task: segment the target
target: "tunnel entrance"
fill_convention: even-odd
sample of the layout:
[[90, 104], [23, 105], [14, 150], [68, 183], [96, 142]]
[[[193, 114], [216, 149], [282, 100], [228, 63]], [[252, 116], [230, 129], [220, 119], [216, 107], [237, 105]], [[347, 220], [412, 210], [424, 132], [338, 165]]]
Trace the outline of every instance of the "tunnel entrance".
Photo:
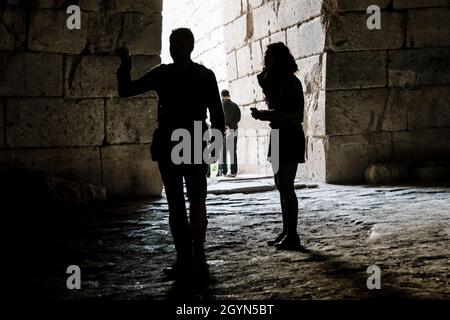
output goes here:
[[[307, 141], [307, 162], [299, 167], [298, 178], [331, 183], [362, 183], [367, 168], [374, 163], [400, 163], [410, 169], [412, 178], [421, 178], [415, 172], [427, 167], [441, 173], [448, 165], [450, 144], [449, 75], [448, 5], [441, 1], [374, 0], [372, 4], [380, 7], [381, 29], [367, 29], [367, 1], [319, 0], [166, 0], [80, 1], [81, 30], [67, 30], [66, 2], [32, 1], [7, 1], [0, 8], [0, 163], [3, 170], [38, 171], [75, 181], [105, 187], [112, 196], [145, 196], [161, 194], [162, 184], [157, 166], [149, 157], [149, 148], [156, 125], [157, 103], [154, 95], [148, 94], [125, 99], [118, 96], [116, 71], [120, 62], [113, 52], [125, 44], [133, 57], [132, 79], [137, 79], [160, 62], [162, 45], [162, 62], [168, 62], [167, 37], [171, 29], [182, 26], [191, 27], [197, 39], [194, 60], [214, 70], [221, 89], [227, 88], [242, 110], [238, 148], [240, 173], [272, 173], [267, 159], [268, 127], [250, 117], [250, 107], [265, 108], [264, 99], [255, 77], [261, 71], [264, 51], [269, 43], [281, 41], [287, 44], [299, 65], [298, 78], [302, 81], [305, 97], [305, 116], [303, 120]], [[446, 175], [429, 173], [431, 177]]]
[[[267, 124], [253, 119], [250, 115], [250, 108], [255, 107], [262, 109], [266, 108], [262, 92], [255, 77], [263, 69], [263, 56], [268, 43], [283, 42], [289, 46], [299, 65], [301, 71], [297, 75], [303, 83], [306, 101], [304, 126], [308, 136], [309, 147], [307, 164], [301, 164], [298, 171], [299, 178], [311, 180], [325, 180], [325, 165], [322, 140], [318, 137], [325, 132], [320, 128], [323, 122], [320, 118], [324, 116], [321, 112], [324, 108], [320, 99], [323, 95], [322, 78], [322, 66], [324, 42], [324, 32], [321, 15], [321, 1], [317, 1], [318, 5], [300, 4], [294, 1], [281, 2], [277, 1], [270, 2], [243, 0], [226, 1], [222, 0], [201, 1], [185, 0], [164, 0], [163, 6], [162, 63], [171, 63], [169, 51], [169, 37], [172, 30], [181, 27], [187, 27], [192, 30], [196, 39], [195, 48], [192, 56], [193, 60], [213, 70], [218, 81], [219, 90], [226, 89], [230, 91], [232, 100], [240, 106], [242, 118], [239, 124], [238, 152], [239, 174], [271, 174], [272, 170], [267, 159], [270, 129]], [[298, 24], [315, 33], [315, 37], [300, 41]], [[305, 47], [300, 48], [299, 41]], [[305, 12], [299, 11], [304, 6]], [[311, 21], [306, 24], [301, 24], [306, 21]]]

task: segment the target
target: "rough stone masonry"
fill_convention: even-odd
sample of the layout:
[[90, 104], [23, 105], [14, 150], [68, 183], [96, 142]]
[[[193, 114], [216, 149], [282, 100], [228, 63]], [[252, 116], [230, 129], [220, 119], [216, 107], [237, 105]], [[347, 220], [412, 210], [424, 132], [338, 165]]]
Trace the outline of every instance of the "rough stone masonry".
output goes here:
[[156, 121], [156, 96], [151, 94], [131, 99], [122, 99], [118, 97], [115, 73], [120, 60], [114, 56], [114, 49], [126, 44], [134, 58], [133, 76], [138, 77], [160, 62], [161, 40], [162, 0], [124, 1], [79, 1], [82, 21], [81, 30], [70, 30], [65, 26], [68, 16], [66, 1], [9, 1], [1, 1], [0, 25], [0, 165], [2, 169], [21, 169], [41, 171], [78, 181], [105, 186], [110, 194], [123, 196], [130, 195], [147, 196], [161, 193], [162, 185], [156, 165], [150, 159], [148, 151]]
[[[229, 87], [234, 99], [242, 108], [241, 138], [238, 147], [242, 172], [271, 172], [266, 159], [268, 141], [267, 128], [250, 117], [250, 107], [264, 107], [263, 96], [256, 83], [256, 75], [262, 68], [263, 54], [268, 43], [282, 41], [290, 47], [300, 67], [299, 76], [303, 84], [306, 100], [305, 126], [308, 140], [307, 163], [300, 166], [299, 177], [307, 179], [336, 183], [361, 181], [368, 165], [375, 162], [402, 161], [417, 163], [433, 160], [448, 160], [450, 152], [449, 62], [449, 0], [323, 0], [239, 0], [215, 1], [185, 0], [173, 8], [184, 14], [174, 20], [193, 28], [198, 35], [196, 59], [214, 70], [222, 86]], [[115, 48], [126, 44], [134, 57], [134, 77], [138, 76], [160, 62], [162, 23], [162, 0], [118, 1], [78, 1], [82, 11], [82, 30], [66, 30], [66, 1], [30, 1], [8, 0], [0, 3], [0, 164], [2, 169], [24, 168], [28, 170], [41, 170], [70, 179], [104, 185], [112, 195], [160, 195], [162, 187], [157, 168], [149, 158], [148, 150], [155, 124], [156, 102], [153, 94], [131, 99], [120, 99], [117, 95], [115, 73], [118, 61], [113, 52]], [[382, 30], [370, 30], [366, 28], [367, 7], [374, 4], [381, 8]]]

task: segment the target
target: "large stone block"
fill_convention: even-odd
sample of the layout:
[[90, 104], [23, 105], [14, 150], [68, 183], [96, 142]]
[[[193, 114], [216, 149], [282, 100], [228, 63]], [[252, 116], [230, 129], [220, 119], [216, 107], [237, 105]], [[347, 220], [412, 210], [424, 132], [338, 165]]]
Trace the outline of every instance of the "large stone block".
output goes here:
[[161, 51], [161, 43], [162, 23], [162, 14], [156, 14], [152, 15], [132, 14], [125, 14], [124, 25], [122, 33], [122, 39], [118, 40], [120, 45], [124, 44], [128, 47], [131, 54], [136, 55], [159, 55]]
[[326, 182], [326, 139], [323, 137], [317, 137], [307, 136], [307, 147], [305, 155], [306, 159], [306, 164], [305, 162], [307, 172], [306, 177], [313, 181]]
[[[269, 123], [267, 122], [256, 120], [251, 116], [251, 112], [250, 108], [255, 107], [259, 109], [267, 109], [266, 103], [255, 103], [255, 104], [241, 108], [241, 120], [239, 123], [239, 134], [245, 136], [252, 135], [256, 134], [256, 130], [270, 130]], [[232, 97], [233, 101], [235, 99]]]
[[301, 81], [303, 88], [305, 103], [304, 107], [305, 111], [304, 118], [304, 128], [307, 135], [314, 136], [321, 136], [325, 135], [325, 93], [323, 84], [324, 80], [322, 60], [320, 55], [316, 55], [305, 59], [298, 60], [297, 62], [299, 69], [297, 76]]
[[[65, 95], [71, 97], [117, 97], [118, 95], [116, 72], [121, 61], [116, 57], [110, 56], [68, 56], [65, 61]], [[137, 79], [142, 76], [152, 68], [159, 63], [160, 58], [156, 56], [135, 56], [133, 59], [132, 79]], [[146, 94], [143, 96], [148, 96], [151, 94]]]
[[[225, 36], [225, 40], [226, 52], [228, 53], [241, 47], [246, 43], [246, 18], [247, 17], [243, 16], [229, 24], [225, 26], [225, 30], [224, 34]], [[256, 28], [256, 21], [255, 26]]]
[[237, 65], [238, 77], [240, 78], [248, 75], [253, 73], [253, 71], [251, 61], [251, 55], [250, 48], [249, 46], [245, 46], [240, 49], [236, 51], [236, 57]]
[[265, 47], [263, 50], [261, 43], [258, 41], [254, 42], [252, 42], [251, 47], [251, 62], [253, 71], [258, 73], [262, 71], [263, 69], [264, 61], [264, 57], [265, 51], [264, 53]]
[[101, 174], [100, 152], [98, 148], [52, 148], [50, 149], [6, 149], [0, 150], [0, 168], [7, 170], [14, 170], [39, 171], [45, 172], [53, 175], [82, 183], [91, 183], [95, 185], [102, 185]]
[[386, 80], [387, 57], [386, 52], [382, 51], [364, 51], [360, 52], [353, 52], [331, 53], [327, 54], [327, 90], [338, 89], [351, 89], [360, 88], [383, 87], [386, 85], [387, 78]]
[[366, 181], [372, 184], [382, 184], [403, 183], [409, 179], [410, 175], [410, 170], [407, 165], [403, 164], [395, 163], [376, 163], [371, 165], [366, 169], [365, 175]]
[[127, 46], [132, 55], [159, 55], [161, 50], [162, 17], [160, 13], [149, 15], [138, 13], [122, 13], [114, 11], [103, 11], [96, 13], [89, 13], [88, 36], [88, 42], [90, 50], [95, 53], [112, 53], [117, 48], [123, 46]]
[[236, 51], [233, 51], [228, 54], [227, 55], [227, 79], [231, 81], [232, 80], [237, 79], [237, 66], [236, 55]]
[[230, 82], [230, 92], [232, 92], [235, 102], [241, 106], [248, 105], [253, 103], [258, 99], [256, 98], [257, 94], [256, 91], [261, 90], [258, 84], [255, 76], [247, 76]]
[[12, 50], [20, 46], [25, 43], [26, 35], [26, 16], [24, 11], [18, 8], [12, 7], [7, 7], [5, 11], [2, 14], [2, 23], [0, 23], [0, 50]]
[[334, 0], [324, 0], [324, 5], [331, 6], [330, 10], [331, 9], [336, 9], [339, 11], [366, 11], [369, 6], [374, 5], [378, 6], [382, 9], [386, 8], [390, 2], [390, 0]]
[[62, 96], [63, 72], [63, 59], [62, 55], [43, 53], [16, 53], [4, 52], [0, 54], [0, 82], [0, 96]]
[[274, 2], [268, 2], [254, 10], [253, 11], [253, 26], [254, 24], [253, 40], [258, 40], [268, 36], [281, 30], [279, 23], [280, 22], [277, 16], [276, 10], [277, 4]]
[[58, 98], [49, 99], [45, 98], [38, 99], [34, 98], [23, 98], [19, 99], [10, 99], [7, 101], [6, 116], [6, 144], [10, 147], [52, 147], [95, 146], [102, 145], [104, 137], [104, 105], [103, 100], [99, 99], [90, 100], [66, 100]]
[[279, 29], [284, 29], [298, 24], [310, 20], [314, 17], [321, 15], [322, 7], [322, 1], [300, 0], [285, 0], [277, 3], [277, 1], [272, 1], [272, 9], [276, 14], [278, 18], [277, 24], [279, 27]]
[[357, 90], [331, 91], [327, 93], [326, 102], [326, 133], [332, 135], [337, 135], [356, 134], [383, 131], [399, 131], [407, 129], [407, 105], [398, 103], [399, 100], [395, 98], [395, 93], [388, 98], [389, 89], [381, 89]]
[[68, 16], [64, 10], [57, 10], [43, 9], [32, 11], [31, 16], [30, 29], [28, 37], [28, 48], [34, 51], [41, 51], [61, 53], [78, 54], [82, 52], [86, 45], [88, 26], [87, 14], [81, 14], [81, 30], [69, 30], [66, 25], [66, 23]]
[[326, 148], [326, 182], [331, 183], [350, 183], [363, 182], [365, 178], [365, 171], [370, 163], [383, 162], [387, 162], [391, 160], [391, 152], [392, 148], [391, 137], [391, 133], [373, 133], [373, 134], [341, 136], [330, 136]]
[[401, 102], [408, 107], [408, 129], [411, 130], [429, 128], [450, 128], [450, 89], [447, 85], [443, 87], [427, 87], [415, 90], [410, 90], [406, 89], [400, 90]]
[[112, 144], [131, 144], [150, 143], [152, 140], [152, 135], [156, 126], [157, 112], [157, 103], [156, 99], [142, 98], [123, 99], [119, 98], [107, 100], [106, 105], [106, 131], [107, 143]]
[[140, 145], [107, 146], [101, 149], [103, 185], [107, 188], [109, 194], [120, 196], [157, 196], [161, 195], [162, 189], [162, 183], [157, 164], [150, 159], [149, 144], [142, 144]]
[[450, 131], [449, 127], [444, 129], [431, 129], [414, 131], [394, 132], [393, 135], [393, 157], [395, 161], [418, 162], [440, 160], [450, 160]]
[[403, 33], [404, 14], [389, 12], [383, 12], [381, 22], [381, 30], [369, 30], [366, 25], [368, 15], [364, 13], [349, 13], [333, 16], [331, 20], [329, 30], [327, 34], [327, 49], [333, 51], [371, 50], [384, 49], [397, 49], [402, 47], [404, 42], [404, 31]]
[[446, 6], [450, 5], [450, 0], [393, 0], [393, 5], [395, 9], [415, 8], [428, 7], [442, 6]]
[[427, 47], [450, 46], [450, 7], [445, 7], [443, 8], [433, 8], [427, 9], [411, 10], [408, 12], [407, 39], [407, 43], [409, 47]]
[[162, 11], [162, 0], [131, 0], [133, 1], [125, 0], [111, 0], [107, 1], [101, 0], [80, 0], [79, 3], [80, 7], [84, 10], [95, 11], [108, 11], [131, 12], [136, 12], [149, 14], [158, 13]]
[[450, 74], [448, 71], [448, 67], [450, 64], [450, 48], [432, 48], [428, 49], [420, 49], [396, 51], [391, 51], [389, 54], [389, 86], [416, 86], [436, 84], [446, 84], [450, 83]]
[[290, 48], [291, 52], [296, 59], [303, 57], [310, 56], [314, 54], [322, 53], [324, 51], [325, 43], [325, 27], [322, 22], [322, 18], [318, 16], [318, 18], [302, 24], [298, 26], [288, 29], [287, 34], [287, 46]]
[[19, 6], [19, 5], [27, 9], [49, 8], [55, 8], [59, 9], [64, 8], [67, 2], [68, 1], [62, 0], [35, 0], [31, 1], [17, 0], [6, 0], [6, 1], [8, 5]]

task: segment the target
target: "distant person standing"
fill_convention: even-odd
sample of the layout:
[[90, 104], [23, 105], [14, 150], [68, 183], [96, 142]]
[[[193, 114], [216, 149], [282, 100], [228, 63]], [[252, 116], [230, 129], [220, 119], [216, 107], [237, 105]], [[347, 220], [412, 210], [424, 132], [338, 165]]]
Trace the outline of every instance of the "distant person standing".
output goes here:
[[221, 94], [222, 98], [222, 104], [225, 116], [226, 132], [226, 138], [224, 141], [222, 156], [222, 161], [219, 166], [218, 176], [227, 176], [228, 172], [228, 166], [227, 157], [228, 149], [230, 152], [230, 173], [227, 177], [236, 177], [238, 169], [237, 156], [238, 123], [240, 122], [241, 118], [241, 112], [237, 104], [232, 101], [228, 90], [222, 90]]

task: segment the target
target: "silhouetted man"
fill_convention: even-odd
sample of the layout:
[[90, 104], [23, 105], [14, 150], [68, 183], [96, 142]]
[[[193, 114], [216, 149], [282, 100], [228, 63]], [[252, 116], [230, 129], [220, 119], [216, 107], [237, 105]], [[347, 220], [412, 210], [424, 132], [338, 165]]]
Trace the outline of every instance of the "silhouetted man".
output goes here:
[[[173, 31], [170, 37], [170, 52], [174, 62], [170, 64], [158, 66], [139, 79], [132, 82], [130, 75], [132, 67], [131, 59], [125, 47], [116, 50], [122, 61], [117, 73], [120, 97], [128, 97], [141, 94], [150, 90], [155, 90], [158, 95], [158, 127], [154, 133], [151, 151], [153, 160], [157, 161], [165, 188], [169, 209], [169, 222], [177, 254], [177, 261], [174, 267], [165, 271], [175, 275], [191, 270], [192, 261], [205, 261], [204, 245], [207, 225], [206, 206], [207, 182], [206, 178], [207, 168], [203, 155], [203, 150], [206, 144], [202, 136], [195, 135], [196, 125], [200, 122], [202, 133], [207, 131], [206, 119], [208, 108], [210, 114], [211, 128], [224, 132], [224, 117], [215, 75], [212, 71], [192, 61], [190, 56], [194, 48], [194, 37], [190, 29], [183, 28]], [[183, 150], [191, 160], [196, 157], [201, 156], [201, 163], [196, 165], [194, 161], [178, 164], [173, 160], [172, 150], [179, 143], [172, 140], [172, 134], [181, 130], [189, 132], [191, 137], [190, 150]], [[183, 178], [186, 185], [187, 195], [190, 205], [190, 219], [188, 220], [183, 187]], [[194, 147], [200, 143], [201, 149]]]
[[229, 177], [236, 177], [238, 169], [237, 158], [237, 152], [238, 124], [241, 119], [241, 112], [237, 104], [232, 101], [228, 90], [222, 90], [221, 94], [222, 98], [222, 104], [225, 116], [225, 123], [227, 130], [227, 136], [224, 140], [222, 155], [222, 160], [219, 169], [218, 176], [222, 175], [226, 176], [228, 172], [227, 157], [227, 151], [230, 150], [230, 173]]

